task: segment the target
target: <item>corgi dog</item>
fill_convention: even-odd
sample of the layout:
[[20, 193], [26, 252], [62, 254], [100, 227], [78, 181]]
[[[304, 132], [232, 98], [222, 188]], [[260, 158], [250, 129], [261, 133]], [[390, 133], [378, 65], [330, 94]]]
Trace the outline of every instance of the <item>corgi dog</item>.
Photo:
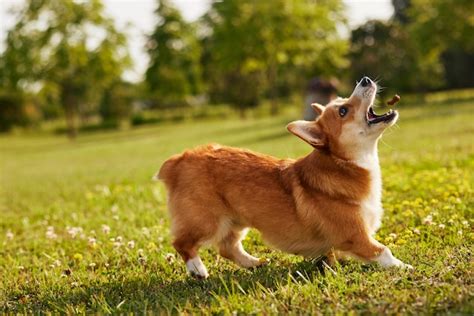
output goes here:
[[381, 201], [382, 182], [377, 149], [377, 144], [384, 130], [398, 120], [398, 112], [392, 110], [382, 115], [375, 114], [372, 107], [378, 87], [370, 78], [365, 77], [357, 84], [350, 98], [338, 98], [324, 107], [318, 104], [311, 106], [319, 115], [315, 121], [296, 121], [289, 124], [287, 129], [313, 147], [311, 154], [299, 159], [280, 159], [246, 150], [215, 145], [208, 145], [173, 156], [164, 163], [155, 177], [163, 181], [168, 191], [168, 205], [171, 218], [171, 231], [174, 238], [173, 246], [183, 259], [190, 274], [198, 278], [208, 278], [208, 272], [198, 253], [201, 246], [208, 244], [215, 244], [220, 255], [245, 268], [256, 267], [267, 262], [245, 252], [241, 242], [250, 227], [258, 230], [267, 243], [283, 251], [308, 257], [317, 257], [334, 251], [357, 258], [365, 262], [375, 262], [384, 267], [394, 266], [413, 268], [393, 256], [389, 248], [374, 239], [373, 235], [380, 226], [383, 211]]

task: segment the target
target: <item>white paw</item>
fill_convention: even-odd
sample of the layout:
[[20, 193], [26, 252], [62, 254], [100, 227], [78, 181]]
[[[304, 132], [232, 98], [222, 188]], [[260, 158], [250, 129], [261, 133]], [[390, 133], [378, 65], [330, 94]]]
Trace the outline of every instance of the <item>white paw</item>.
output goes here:
[[404, 269], [410, 270], [414, 270], [414, 267], [412, 265], [408, 264], [406, 264], [402, 262], [402, 265], [400, 267]]
[[204, 279], [208, 278], [209, 275], [206, 268], [202, 262], [199, 256], [196, 257], [191, 259], [186, 262], [186, 265], [189, 272], [193, 277], [200, 279]]
[[400, 260], [393, 256], [391, 252], [388, 248], [385, 248], [383, 252], [376, 258], [376, 260], [381, 266], [386, 267], [390, 267], [394, 266], [399, 267], [404, 269], [413, 270], [413, 266], [404, 263]]

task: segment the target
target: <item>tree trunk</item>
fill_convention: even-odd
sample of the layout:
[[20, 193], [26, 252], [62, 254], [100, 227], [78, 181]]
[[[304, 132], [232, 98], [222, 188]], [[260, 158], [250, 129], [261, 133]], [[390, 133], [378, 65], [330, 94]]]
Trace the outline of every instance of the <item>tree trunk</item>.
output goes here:
[[78, 133], [77, 124], [77, 114], [76, 109], [75, 109], [73, 104], [65, 104], [66, 119], [68, 132], [68, 136], [71, 140], [76, 138]]
[[272, 96], [271, 102], [271, 106], [270, 113], [272, 116], [276, 116], [279, 112], [279, 110], [278, 101], [276, 96]]
[[77, 137], [78, 131], [77, 123], [78, 105], [77, 99], [74, 95], [71, 87], [67, 85], [62, 86], [61, 96], [62, 106], [64, 107], [65, 113], [68, 132], [68, 136], [70, 139], [74, 139]]
[[270, 94], [271, 104], [270, 113], [273, 117], [279, 113], [278, 98], [278, 93], [276, 84], [277, 80], [277, 68], [275, 64], [276, 63], [271, 63], [269, 68], [268, 79], [270, 90]]
[[240, 119], [242, 119], [243, 120], [247, 118], [246, 108], [244, 107], [239, 107], [239, 115]]

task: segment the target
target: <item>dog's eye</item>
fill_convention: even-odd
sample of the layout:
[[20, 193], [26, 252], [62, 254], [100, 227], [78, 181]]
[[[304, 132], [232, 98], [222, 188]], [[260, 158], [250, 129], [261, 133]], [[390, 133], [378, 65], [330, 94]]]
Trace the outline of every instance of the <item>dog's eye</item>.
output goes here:
[[342, 118], [343, 117], [348, 113], [348, 108], [344, 106], [341, 106], [339, 109], [339, 114]]

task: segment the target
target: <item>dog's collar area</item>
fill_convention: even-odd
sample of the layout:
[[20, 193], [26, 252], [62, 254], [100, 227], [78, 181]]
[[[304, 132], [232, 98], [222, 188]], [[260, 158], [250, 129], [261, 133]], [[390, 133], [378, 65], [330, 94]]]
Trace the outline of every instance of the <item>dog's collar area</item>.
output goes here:
[[394, 119], [396, 115], [396, 111], [395, 111], [391, 109], [387, 112], [381, 115], [377, 115], [374, 111], [372, 106], [370, 106], [366, 115], [366, 119], [368, 124], [371, 125], [376, 124], [380, 122], [389, 122]]

